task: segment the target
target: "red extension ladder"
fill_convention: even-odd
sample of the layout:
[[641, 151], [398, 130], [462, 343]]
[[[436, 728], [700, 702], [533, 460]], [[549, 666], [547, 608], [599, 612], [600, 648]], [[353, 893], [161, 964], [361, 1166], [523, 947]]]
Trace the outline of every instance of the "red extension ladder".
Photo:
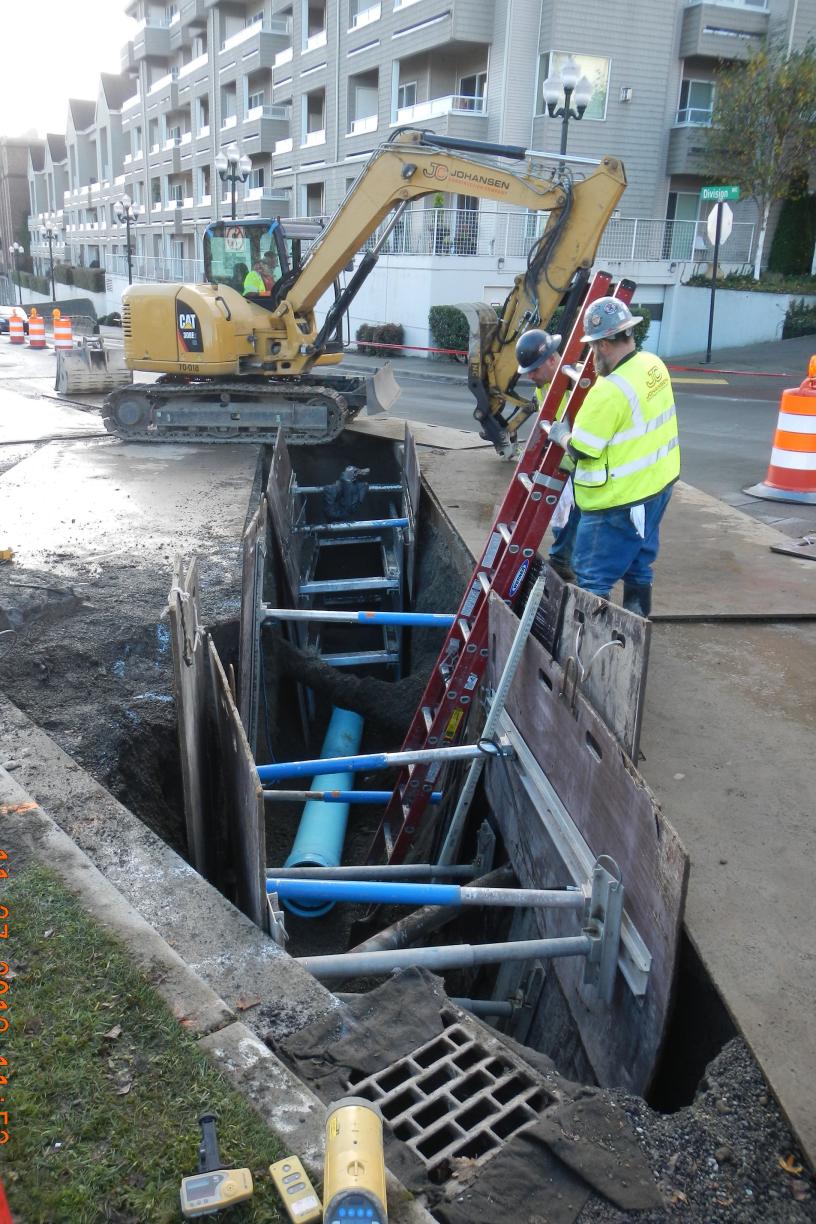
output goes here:
[[[564, 369], [577, 363], [582, 352], [583, 314], [589, 303], [610, 293], [612, 279], [608, 273], [595, 274], [563, 350], [559, 365], [491, 529], [483, 556], [477, 565], [435, 665], [403, 745], [403, 752], [456, 744], [464, 727], [469, 705], [480, 684], [487, 661], [488, 597], [493, 590], [510, 605], [521, 587], [555, 509], [567, 478], [558, 468], [564, 451], [550, 442], [540, 423], [554, 421], [565, 392], [571, 387], [565, 418], [572, 422], [595, 376], [591, 355], [587, 358], [580, 381], [573, 385]], [[442, 766], [438, 763], [403, 767], [367, 855], [369, 863], [402, 863], [424, 820], [430, 794]], [[623, 280], [613, 295], [628, 304], [634, 294], [634, 282]]]

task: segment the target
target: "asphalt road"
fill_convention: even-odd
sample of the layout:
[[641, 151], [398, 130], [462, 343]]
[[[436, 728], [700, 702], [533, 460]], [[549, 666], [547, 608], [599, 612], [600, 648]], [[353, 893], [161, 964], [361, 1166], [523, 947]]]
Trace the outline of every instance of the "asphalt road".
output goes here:
[[[770, 377], [699, 374], [693, 371], [676, 374], [673, 379], [680, 426], [683, 480], [793, 537], [816, 531], [816, 505], [802, 505], [762, 500], [746, 495], [742, 490], [765, 479], [784, 380]], [[403, 393], [391, 412], [393, 416], [474, 431], [473, 402], [462, 375], [461, 385], [449, 373], [438, 379], [400, 369], [397, 377]]]

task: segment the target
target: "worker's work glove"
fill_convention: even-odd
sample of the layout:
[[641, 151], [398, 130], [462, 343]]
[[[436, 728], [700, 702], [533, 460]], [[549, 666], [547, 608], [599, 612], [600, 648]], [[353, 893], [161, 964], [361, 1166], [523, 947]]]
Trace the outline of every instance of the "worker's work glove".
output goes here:
[[553, 442], [565, 450], [569, 442], [571, 435], [571, 427], [567, 421], [561, 420], [554, 423], [550, 428], [548, 432], [549, 441]]

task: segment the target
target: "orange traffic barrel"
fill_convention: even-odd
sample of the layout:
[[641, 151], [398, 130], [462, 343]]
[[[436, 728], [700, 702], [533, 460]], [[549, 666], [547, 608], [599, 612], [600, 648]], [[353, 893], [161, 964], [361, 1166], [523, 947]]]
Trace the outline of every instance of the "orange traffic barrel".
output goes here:
[[24, 320], [17, 315], [12, 315], [9, 320], [9, 335], [11, 344], [21, 345], [25, 343], [25, 327]]
[[32, 310], [29, 319], [29, 347], [37, 349], [46, 349], [45, 321], [43, 317], [38, 315], [36, 311]]
[[53, 324], [53, 332], [54, 350], [73, 349], [72, 321], [70, 317], [63, 317], [57, 308], [52, 312]]
[[766, 480], [743, 491], [749, 494], [764, 499], [809, 504], [816, 504], [816, 354], [809, 361], [808, 375], [798, 388], [785, 389], [782, 393], [778, 418]]

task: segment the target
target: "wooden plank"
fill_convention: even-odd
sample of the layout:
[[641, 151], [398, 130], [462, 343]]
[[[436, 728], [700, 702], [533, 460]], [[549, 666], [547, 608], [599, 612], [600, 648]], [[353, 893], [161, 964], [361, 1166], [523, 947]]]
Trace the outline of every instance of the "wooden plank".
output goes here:
[[[555, 970], [599, 1084], [644, 1093], [656, 1066], [670, 1006], [688, 872], [688, 859], [676, 833], [660, 811], [649, 789], [598, 714], [579, 694], [573, 710], [561, 696], [565, 673], [536, 639], [529, 638], [505, 708], [594, 855], [610, 855], [619, 866], [626, 891], [625, 909], [651, 953], [651, 969], [645, 994], [638, 998], [618, 972], [612, 1006], [589, 1010], [581, 994], [583, 965], [579, 958], [555, 961]], [[543, 805], [531, 803], [515, 764], [506, 769], [495, 763], [488, 769], [487, 792], [509, 856], [522, 886], [539, 887], [569, 883], [567, 868], [555, 851]], [[518, 624], [516, 616], [498, 598], [490, 597], [490, 682], [495, 688]], [[557, 911], [536, 911], [542, 937], [575, 933], [575, 916]]]
[[567, 584], [550, 566], [545, 566], [545, 583], [539, 607], [532, 626], [532, 634], [547, 650], [551, 655], [555, 653], [561, 628], [565, 595]]
[[206, 671], [204, 665], [197, 592], [197, 563], [194, 559], [187, 570], [178, 557], [174, 563], [173, 584], [168, 597], [169, 619], [182, 779], [182, 788], [189, 861], [201, 875], [210, 878], [207, 830], [208, 757], [205, 726], [202, 717], [205, 703]]
[[219, 766], [213, 773], [211, 792], [213, 811], [218, 821], [219, 863], [217, 884], [229, 899], [261, 928], [268, 931], [268, 912], [265, 889], [266, 850], [263, 794], [252, 754], [223, 668], [212, 640], [206, 634], [208, 675], [209, 681], [207, 703], [212, 731], [210, 749]]
[[591, 703], [634, 762], [638, 760], [640, 733], [644, 700], [651, 629], [649, 622], [574, 585], [566, 585], [561, 626], [553, 653], [556, 660], [567, 672], [568, 693], [579, 690]]
[[262, 602], [266, 559], [267, 519], [267, 501], [264, 495], [242, 539], [242, 575], [239, 650], [239, 712], [253, 754], [257, 746], [257, 728], [260, 691], [260, 606]]

